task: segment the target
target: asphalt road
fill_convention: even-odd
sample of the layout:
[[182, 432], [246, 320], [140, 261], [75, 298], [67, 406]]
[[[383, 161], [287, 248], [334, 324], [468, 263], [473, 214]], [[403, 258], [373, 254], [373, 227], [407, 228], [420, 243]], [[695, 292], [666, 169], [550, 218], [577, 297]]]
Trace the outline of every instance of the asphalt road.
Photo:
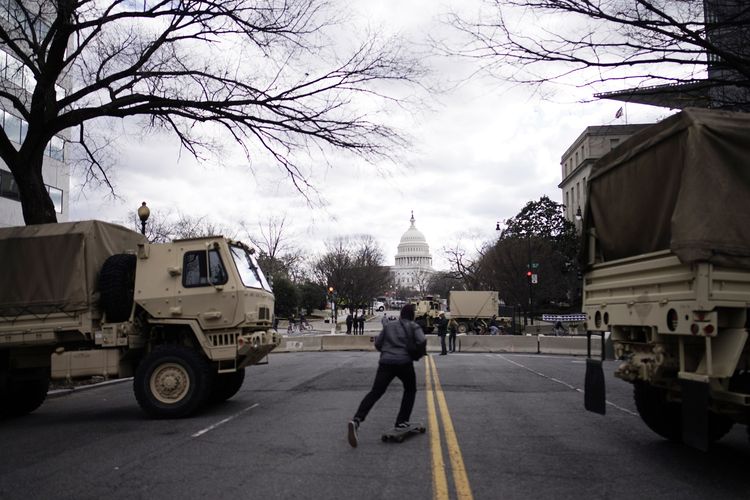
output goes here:
[[[189, 419], [162, 421], [146, 420], [138, 408], [129, 383], [110, 385], [48, 400], [37, 412], [24, 418], [0, 421], [0, 499], [200, 498], [401, 499], [459, 498], [512, 499], [750, 498], [750, 447], [744, 427], [737, 427], [706, 454], [664, 441], [644, 426], [635, 412], [629, 385], [609, 377], [607, 416], [586, 413], [582, 403], [584, 363], [581, 358], [502, 354], [457, 354], [434, 356], [417, 364], [419, 392], [412, 420], [425, 420], [429, 430], [400, 444], [380, 442], [381, 433], [392, 425], [401, 396], [400, 384], [395, 382], [360, 429], [360, 446], [354, 450], [346, 442], [346, 423], [371, 384], [377, 360], [375, 352], [274, 354], [269, 364], [249, 368], [244, 386], [235, 398]], [[612, 372], [612, 363], [606, 363], [605, 372]]]

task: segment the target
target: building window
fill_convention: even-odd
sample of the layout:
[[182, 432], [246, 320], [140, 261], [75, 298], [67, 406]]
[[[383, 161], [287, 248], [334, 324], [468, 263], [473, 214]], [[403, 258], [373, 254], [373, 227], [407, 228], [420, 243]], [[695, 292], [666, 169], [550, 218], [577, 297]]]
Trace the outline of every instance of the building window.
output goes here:
[[20, 144], [21, 130], [21, 120], [17, 117], [9, 113], [4, 112], [4, 129], [8, 139], [16, 143]]
[[51, 158], [56, 159], [62, 161], [64, 160], [64, 141], [59, 137], [53, 136], [48, 145], [47, 153]]
[[63, 212], [63, 191], [57, 188], [48, 185], [48, 191], [57, 213], [62, 214]]
[[20, 194], [17, 185], [13, 176], [10, 172], [4, 170], [0, 170], [0, 196], [7, 198], [16, 200], [20, 200]]

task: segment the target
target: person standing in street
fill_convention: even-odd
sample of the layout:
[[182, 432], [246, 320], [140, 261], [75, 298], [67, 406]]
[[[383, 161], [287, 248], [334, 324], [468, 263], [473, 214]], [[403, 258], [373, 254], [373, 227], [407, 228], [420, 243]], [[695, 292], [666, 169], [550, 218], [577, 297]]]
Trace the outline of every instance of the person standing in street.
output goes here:
[[372, 389], [362, 400], [353, 418], [348, 423], [348, 442], [353, 448], [358, 446], [358, 429], [374, 405], [383, 395], [394, 378], [398, 378], [402, 383], [404, 389], [398, 414], [395, 423], [395, 427], [409, 429], [409, 421], [413, 408], [417, 390], [416, 379], [412, 358], [407, 348], [407, 336], [413, 335], [415, 343], [425, 343], [425, 337], [421, 328], [414, 321], [414, 304], [407, 304], [400, 310], [400, 319], [396, 321], [391, 321], [386, 324], [374, 342], [375, 347], [380, 353], [380, 358]]
[[358, 325], [359, 335], [363, 335], [364, 333], [365, 316], [365, 312], [364, 309], [361, 315], [360, 314]]
[[346, 318], [346, 334], [348, 335], [352, 333], [353, 320], [353, 316], [352, 315], [351, 310], [350, 310]]
[[448, 330], [448, 321], [446, 317], [444, 312], [440, 312], [437, 324], [438, 335], [440, 338], [441, 347], [441, 351], [440, 355], [447, 355], [446, 344], [446, 337]]
[[455, 319], [451, 318], [448, 323], [449, 340], [448, 343], [449, 352], [455, 352], [457, 331], [458, 329], [458, 324]]

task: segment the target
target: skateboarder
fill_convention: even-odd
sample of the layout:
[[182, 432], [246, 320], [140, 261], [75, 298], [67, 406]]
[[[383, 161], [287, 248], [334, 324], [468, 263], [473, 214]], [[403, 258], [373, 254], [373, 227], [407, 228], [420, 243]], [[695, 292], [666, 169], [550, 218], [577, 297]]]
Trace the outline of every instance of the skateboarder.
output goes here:
[[415, 313], [414, 304], [407, 304], [400, 310], [400, 320], [386, 323], [374, 343], [376, 348], [381, 353], [378, 367], [371, 391], [362, 400], [353, 418], [348, 424], [348, 442], [353, 447], [358, 446], [358, 428], [374, 405], [386, 391], [391, 381], [395, 378], [400, 378], [404, 388], [399, 412], [394, 427], [407, 429], [410, 427], [409, 422], [416, 395], [416, 377], [411, 356], [408, 351], [406, 341], [407, 337], [412, 331], [416, 342], [425, 342], [423, 330], [414, 321]]

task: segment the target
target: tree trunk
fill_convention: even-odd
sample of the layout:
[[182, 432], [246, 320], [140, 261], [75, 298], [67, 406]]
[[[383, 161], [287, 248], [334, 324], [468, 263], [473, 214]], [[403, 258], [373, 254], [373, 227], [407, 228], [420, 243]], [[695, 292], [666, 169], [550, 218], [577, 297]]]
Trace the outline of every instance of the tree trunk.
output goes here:
[[27, 225], [50, 223], [57, 223], [57, 218], [55, 208], [43, 179], [42, 172], [43, 152], [30, 158], [19, 159], [18, 165], [8, 165], [16, 181], [20, 195], [24, 220]]

